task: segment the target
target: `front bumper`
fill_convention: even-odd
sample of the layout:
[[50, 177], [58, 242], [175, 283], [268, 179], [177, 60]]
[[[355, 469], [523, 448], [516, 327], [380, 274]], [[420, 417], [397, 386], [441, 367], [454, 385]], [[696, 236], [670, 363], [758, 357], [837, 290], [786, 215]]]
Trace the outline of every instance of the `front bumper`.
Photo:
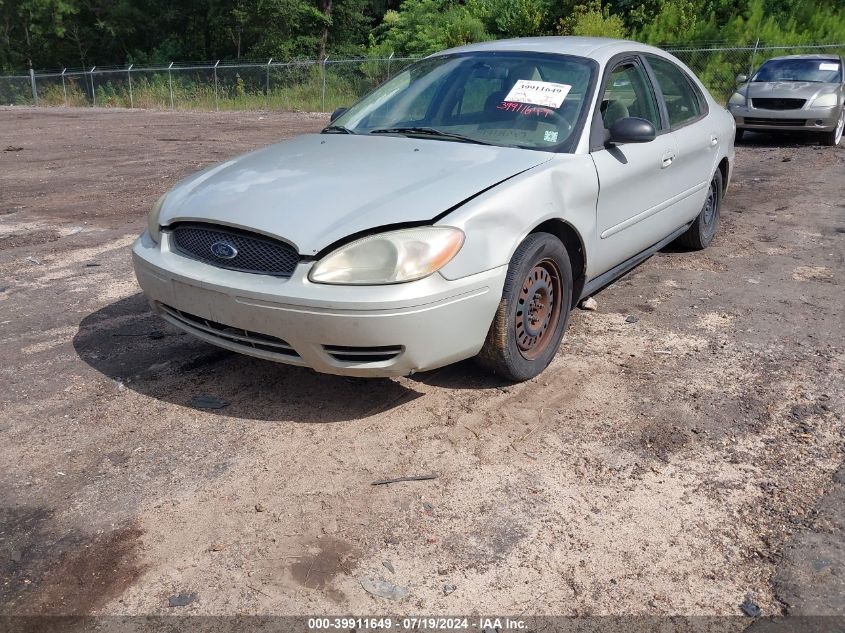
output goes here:
[[729, 105], [728, 109], [734, 117], [737, 129], [759, 130], [802, 131], [828, 132], [834, 130], [837, 126], [839, 118], [839, 107], [835, 106], [827, 107], [808, 107], [791, 110], [770, 110], [738, 105]]
[[155, 311], [171, 324], [215, 345], [268, 360], [310, 367], [320, 372], [356, 376], [399, 376], [432, 369], [476, 355], [481, 348], [501, 297], [507, 266], [449, 282], [438, 273], [412, 283], [381, 286], [336, 286], [312, 283], [306, 278], [312, 262], [301, 262], [290, 279], [225, 270], [181, 256], [170, 249], [170, 235], [164, 231], [159, 245], [145, 232], [133, 245], [134, 266], [139, 283]]

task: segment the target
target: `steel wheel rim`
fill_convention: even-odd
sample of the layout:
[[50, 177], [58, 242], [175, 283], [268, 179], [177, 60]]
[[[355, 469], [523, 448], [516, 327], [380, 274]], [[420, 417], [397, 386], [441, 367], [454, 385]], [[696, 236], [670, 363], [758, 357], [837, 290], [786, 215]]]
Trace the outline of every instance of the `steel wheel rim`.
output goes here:
[[529, 360], [534, 360], [543, 354], [551, 344], [560, 319], [562, 292], [561, 274], [556, 264], [550, 259], [543, 259], [533, 267], [523, 281], [518, 298], [515, 319], [515, 331], [518, 348], [523, 357]]
[[843, 130], [845, 130], [845, 106], [843, 106], [838, 123], [835, 136], [835, 144], [838, 145], [841, 141], [843, 134]]
[[717, 183], [714, 178], [710, 185], [703, 209], [703, 222], [706, 234], [709, 235], [715, 233], [716, 221], [718, 217], [719, 207], [719, 198], [717, 188]]
[[715, 201], [716, 197], [715, 190], [715, 182], [711, 182], [705, 202], [703, 210], [705, 225], [709, 227], [714, 219], [716, 210], [716, 205]]

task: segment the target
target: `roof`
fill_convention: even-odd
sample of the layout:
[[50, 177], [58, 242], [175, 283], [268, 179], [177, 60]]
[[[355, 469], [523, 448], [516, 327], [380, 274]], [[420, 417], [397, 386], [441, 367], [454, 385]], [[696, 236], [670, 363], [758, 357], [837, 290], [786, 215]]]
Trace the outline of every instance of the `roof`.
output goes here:
[[839, 55], [833, 54], [797, 54], [795, 55], [787, 55], [769, 58], [767, 61], [775, 60], [794, 59], [821, 59], [835, 61], [840, 61]]
[[656, 53], [666, 55], [666, 52], [654, 47], [633, 41], [609, 38], [595, 37], [563, 36], [537, 37], [509, 39], [475, 43], [438, 52], [434, 56], [447, 54], [480, 51], [508, 51], [553, 53], [579, 56], [589, 58], [601, 62], [605, 62], [616, 54], [633, 51]]

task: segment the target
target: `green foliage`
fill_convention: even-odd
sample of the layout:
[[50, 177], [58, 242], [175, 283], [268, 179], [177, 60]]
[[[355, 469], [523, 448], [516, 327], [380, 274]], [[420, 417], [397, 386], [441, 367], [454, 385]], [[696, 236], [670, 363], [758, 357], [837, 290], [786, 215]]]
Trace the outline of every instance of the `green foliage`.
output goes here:
[[22, 70], [31, 62], [35, 68], [89, 67], [95, 65], [167, 63], [171, 61], [233, 59], [244, 57], [315, 58], [322, 49], [335, 56], [361, 55], [365, 50], [373, 17], [369, 10], [369, 0], [194, 0], [175, 2], [168, 0], [0, 0], [0, 69]]
[[628, 21], [633, 25], [634, 38], [656, 44], [685, 44], [703, 41], [723, 41], [734, 45], [753, 44], [757, 41], [780, 45], [845, 42], [845, 5], [814, 0], [741, 0], [737, 2], [726, 0], [712, 0], [702, 3], [689, 0], [648, 0], [631, 10]]
[[38, 55], [43, 48], [50, 47], [52, 43], [65, 37], [67, 29], [67, 22], [78, 10], [75, 0], [1, 0], [0, 6], [0, 64], [19, 67], [37, 65]]
[[558, 28], [558, 32], [563, 35], [592, 36], [618, 38], [623, 38], [627, 35], [624, 22], [620, 16], [611, 14], [609, 6], [602, 6], [601, 0], [591, 0], [585, 5], [578, 5], [574, 7], [570, 15], [561, 19]]
[[546, 2], [534, 0], [468, 0], [466, 4], [469, 13], [481, 20], [487, 33], [496, 38], [528, 37], [542, 34], [544, 22], [548, 13], [549, 8]]
[[774, 42], [787, 45], [815, 43], [820, 41], [845, 42], [845, 7], [832, 4], [796, 3], [789, 14], [772, 14], [764, 0], [750, 0], [746, 11], [731, 17], [721, 29], [724, 36], [732, 41], [753, 43], [758, 39], [764, 42]]
[[706, 21], [706, 17], [702, 20], [700, 10], [692, 0], [656, 0], [639, 6], [632, 13], [632, 20], [635, 24], [642, 25], [635, 35], [635, 39], [652, 43], [665, 44], [681, 42], [682, 43], [711, 39], [702, 35]]
[[[845, 3], [837, 0], [181, 0], [0, 0], [0, 69], [19, 73], [31, 65], [37, 69], [121, 65], [166, 65], [171, 61], [257, 59], [314, 59], [325, 53], [331, 58], [422, 55], [451, 46], [497, 38], [560, 34], [630, 37], [658, 45], [688, 45], [698, 42], [724, 42], [729, 45], [763, 43], [785, 45], [806, 43], [845, 42]], [[713, 60], [714, 69], [728, 63]], [[114, 99], [104, 86], [104, 99]]]
[[67, 98], [67, 105], [72, 106], [83, 106], [88, 104], [88, 96], [84, 87], [79, 83], [75, 81], [67, 81], [64, 88], [59, 80], [39, 89], [39, 102], [44, 105], [58, 106], [66, 103], [65, 99]]
[[373, 31], [378, 50], [393, 52], [397, 55], [424, 55], [453, 46], [490, 39], [480, 18], [472, 14], [468, 7], [452, 0], [406, 0], [402, 3], [400, 11], [387, 11], [382, 26]]

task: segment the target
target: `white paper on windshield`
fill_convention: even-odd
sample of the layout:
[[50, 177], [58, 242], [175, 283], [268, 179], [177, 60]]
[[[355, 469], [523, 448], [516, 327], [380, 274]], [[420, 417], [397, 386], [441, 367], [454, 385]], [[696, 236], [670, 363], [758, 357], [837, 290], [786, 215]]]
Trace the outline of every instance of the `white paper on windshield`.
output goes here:
[[522, 103], [558, 109], [571, 89], [571, 85], [540, 81], [522, 80], [517, 81], [504, 100], [510, 102]]
[[820, 63], [819, 70], [826, 71], [835, 71], [839, 70], [839, 64], [835, 63]]

